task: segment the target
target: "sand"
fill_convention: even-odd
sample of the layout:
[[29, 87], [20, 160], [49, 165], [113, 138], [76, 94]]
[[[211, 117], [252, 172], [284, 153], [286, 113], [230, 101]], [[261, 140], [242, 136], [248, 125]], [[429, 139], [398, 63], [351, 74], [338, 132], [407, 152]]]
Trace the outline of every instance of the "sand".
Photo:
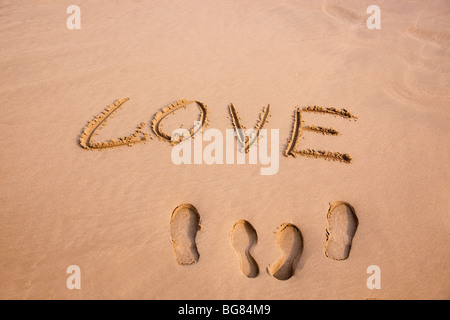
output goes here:
[[[449, 160], [450, 6], [448, 1], [376, 1], [381, 10], [381, 30], [368, 30], [366, 9], [373, 1], [182, 1], [80, 0], [81, 30], [69, 30], [66, 26], [68, 1], [0, 0], [0, 93], [3, 99], [0, 142], [0, 299], [450, 299], [450, 219]], [[279, 129], [279, 147], [270, 151], [279, 153], [279, 171], [273, 175], [260, 175], [261, 164], [174, 164], [171, 159], [172, 144], [163, 140], [181, 125], [189, 130], [198, 119], [223, 132], [234, 127], [229, 113], [231, 103], [239, 114], [239, 125]], [[343, 240], [338, 259], [325, 255], [331, 203], [349, 203], [359, 221], [354, 235]], [[194, 229], [179, 223], [171, 234], [171, 215], [180, 204], [191, 204], [199, 214]], [[257, 240], [233, 246], [231, 232], [237, 221], [247, 221], [257, 234]], [[317, 112], [302, 112], [296, 124], [293, 115], [311, 105], [349, 112], [355, 119]], [[207, 105], [207, 115], [193, 103], [161, 119], [161, 112], [182, 99]], [[82, 289], [67, 289], [68, 266], [79, 266]], [[369, 289], [365, 284], [374, 264], [381, 272], [381, 289]], [[176, 261], [177, 240], [194, 255], [187, 265]], [[242, 250], [248, 250], [257, 266], [241, 271]], [[303, 127], [291, 155], [284, 156], [295, 132]], [[333, 229], [345, 233], [349, 228], [337, 219]], [[270, 122], [260, 117], [270, 105]], [[343, 161], [329, 161], [338, 153]], [[280, 237], [281, 226], [291, 226]]]

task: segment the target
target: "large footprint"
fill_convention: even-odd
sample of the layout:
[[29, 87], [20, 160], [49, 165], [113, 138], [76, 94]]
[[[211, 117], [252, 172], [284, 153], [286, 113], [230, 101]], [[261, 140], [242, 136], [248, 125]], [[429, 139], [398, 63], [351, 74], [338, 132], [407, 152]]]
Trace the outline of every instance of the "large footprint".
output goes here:
[[249, 278], [253, 278], [257, 276], [259, 272], [259, 268], [256, 262], [250, 253], [250, 249], [257, 243], [257, 234], [255, 230], [251, 224], [247, 221], [243, 220], [239, 220], [233, 227], [231, 233], [231, 242], [234, 249], [237, 253], [239, 257], [240, 261], [240, 268], [242, 273]]
[[287, 280], [293, 276], [294, 272], [294, 265], [299, 261], [303, 248], [303, 238], [299, 229], [295, 225], [288, 223], [284, 223], [278, 230], [276, 236], [277, 245], [283, 253], [283, 256], [276, 262], [269, 266], [267, 270], [269, 274], [279, 280]]
[[328, 219], [328, 228], [326, 231], [326, 239], [324, 247], [325, 255], [330, 258], [336, 260], [343, 260], [348, 259], [352, 243], [352, 240], [356, 232], [358, 225], [358, 219], [352, 206], [345, 202], [337, 201], [330, 204], [330, 206], [327, 217]]
[[172, 214], [170, 222], [170, 230], [174, 253], [177, 263], [181, 265], [189, 265], [198, 262], [199, 256], [195, 240], [197, 232], [200, 230], [200, 216], [194, 206], [190, 204], [182, 204], [175, 208]]

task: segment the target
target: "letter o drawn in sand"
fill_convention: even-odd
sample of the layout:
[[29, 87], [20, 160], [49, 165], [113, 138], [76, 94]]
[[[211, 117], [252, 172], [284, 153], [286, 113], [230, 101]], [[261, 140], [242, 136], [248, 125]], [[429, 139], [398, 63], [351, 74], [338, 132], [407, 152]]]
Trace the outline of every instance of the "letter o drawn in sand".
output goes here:
[[[208, 110], [206, 105], [201, 102], [197, 101], [190, 101], [183, 99], [175, 102], [163, 108], [157, 113], [152, 121], [152, 129], [155, 134], [159, 139], [171, 143], [173, 146], [187, 139], [195, 136], [202, 128], [207, 126], [208, 122]], [[199, 120], [189, 132], [191, 136], [185, 137], [181, 137], [177, 140], [172, 141], [171, 136], [161, 130], [161, 125], [163, 120], [169, 115], [182, 108], [186, 109], [187, 105], [194, 103], [198, 106], [200, 113]]]
[[336, 260], [343, 260], [348, 259], [352, 243], [352, 240], [356, 232], [358, 225], [358, 219], [352, 206], [344, 201], [337, 201], [330, 204], [330, 207], [327, 215], [328, 223], [328, 227], [326, 231], [326, 240], [324, 246], [325, 255], [329, 258]]
[[194, 206], [190, 204], [182, 204], [175, 208], [171, 216], [170, 225], [171, 241], [172, 241], [175, 258], [178, 264], [183, 265], [189, 265], [198, 262], [199, 256], [195, 240], [197, 232], [201, 229], [200, 224], [200, 216]]
[[279, 248], [282, 251], [283, 255], [279, 260], [269, 266], [267, 270], [269, 274], [279, 280], [287, 280], [293, 276], [295, 271], [295, 267], [299, 260], [303, 249], [303, 238], [299, 229], [294, 224], [286, 223], [281, 225], [276, 234], [276, 241]]
[[233, 227], [231, 233], [231, 241], [233, 249], [235, 250], [239, 257], [240, 263], [240, 270], [246, 277], [251, 278], [255, 278], [259, 273], [259, 268], [255, 260], [250, 253], [251, 248], [257, 243], [257, 234], [255, 230], [251, 224], [247, 221], [243, 220], [239, 220]]

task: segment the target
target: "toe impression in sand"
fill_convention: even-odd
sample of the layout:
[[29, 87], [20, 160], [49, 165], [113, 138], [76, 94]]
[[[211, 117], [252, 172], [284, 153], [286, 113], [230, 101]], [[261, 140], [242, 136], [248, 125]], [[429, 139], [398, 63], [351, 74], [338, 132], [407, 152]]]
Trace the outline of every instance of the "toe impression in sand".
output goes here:
[[348, 258], [351, 249], [352, 241], [358, 226], [358, 219], [352, 206], [345, 202], [341, 201], [337, 201], [330, 204], [330, 206], [327, 217], [328, 219], [328, 227], [326, 231], [326, 239], [324, 247], [325, 255], [329, 258], [336, 260], [344, 260]]
[[195, 240], [197, 233], [200, 229], [200, 216], [194, 206], [190, 204], [181, 204], [173, 211], [170, 222], [170, 230], [175, 258], [178, 264], [183, 265], [189, 265], [198, 262], [199, 256]]
[[245, 276], [249, 278], [253, 278], [257, 276], [259, 272], [259, 268], [255, 260], [250, 253], [251, 248], [257, 243], [257, 234], [255, 230], [251, 224], [247, 221], [243, 220], [239, 220], [233, 227], [231, 233], [231, 242], [232, 246], [238, 255], [240, 260], [240, 270]]
[[277, 244], [283, 254], [282, 258], [269, 266], [267, 270], [269, 274], [279, 280], [287, 280], [292, 277], [295, 271], [295, 266], [299, 261], [303, 248], [303, 238], [299, 229], [294, 225], [289, 223], [285, 223], [277, 230], [276, 237]]

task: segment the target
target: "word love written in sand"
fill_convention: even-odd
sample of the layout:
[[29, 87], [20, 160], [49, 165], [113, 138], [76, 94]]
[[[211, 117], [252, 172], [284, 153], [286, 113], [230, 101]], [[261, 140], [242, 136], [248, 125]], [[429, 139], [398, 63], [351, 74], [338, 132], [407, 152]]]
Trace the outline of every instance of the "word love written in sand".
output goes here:
[[[151, 127], [153, 132], [159, 140], [165, 141], [173, 145], [175, 145], [195, 137], [195, 135], [208, 125], [208, 108], [204, 103], [197, 101], [189, 101], [183, 99], [162, 108], [155, 116], [151, 122]], [[288, 141], [284, 154], [287, 157], [305, 156], [319, 158], [347, 163], [352, 163], [352, 158], [349, 154], [329, 151], [309, 149], [303, 150], [299, 150], [299, 144], [303, 131], [310, 131], [326, 135], [339, 135], [338, 131], [331, 127], [309, 126], [304, 125], [302, 118], [302, 113], [328, 114], [351, 120], [356, 120], [357, 118], [345, 109], [327, 108], [316, 106], [310, 106], [303, 108], [296, 108], [294, 115], [294, 122], [291, 137]], [[101, 142], [97, 142], [93, 141], [93, 137], [97, 134], [96, 131], [106, 125], [111, 116], [120, 109], [129, 98], [118, 100], [107, 108], [88, 123], [80, 137], [79, 143], [83, 148], [91, 150], [100, 150], [123, 146], [133, 146], [134, 144], [147, 142], [151, 138], [148, 133], [142, 132], [147, 123], [143, 122], [137, 127], [134, 133], [128, 136]], [[260, 133], [268, 122], [270, 115], [270, 105], [265, 107], [251, 133], [247, 134], [236, 109], [233, 104], [229, 104], [229, 110], [235, 134], [242, 151], [248, 152], [250, 148], [260, 138]], [[196, 105], [199, 110], [199, 119], [190, 130], [183, 130], [181, 134], [172, 134], [172, 136], [162, 131], [161, 126], [164, 119], [169, 115], [182, 108], [186, 109], [190, 105]]]

